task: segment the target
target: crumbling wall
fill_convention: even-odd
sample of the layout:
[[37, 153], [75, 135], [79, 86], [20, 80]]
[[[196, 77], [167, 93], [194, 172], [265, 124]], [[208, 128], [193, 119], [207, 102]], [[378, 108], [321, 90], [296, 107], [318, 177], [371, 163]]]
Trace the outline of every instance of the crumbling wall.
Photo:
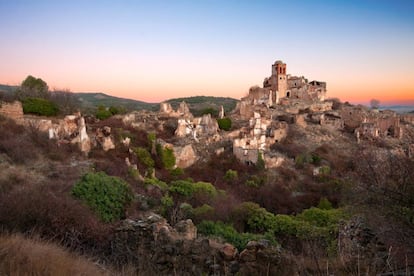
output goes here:
[[197, 236], [197, 230], [191, 220], [180, 221], [172, 228], [165, 219], [155, 214], [150, 214], [139, 220], [125, 220], [117, 230], [113, 242], [113, 254], [121, 263], [130, 262], [149, 275], [279, 275], [281, 269], [280, 264], [282, 259], [280, 251], [265, 240], [249, 242], [244, 250], [239, 254], [238, 250], [231, 244], [218, 242], [214, 240]]
[[12, 119], [16, 121], [19, 121], [23, 119], [23, 108], [21, 102], [17, 101], [11, 103], [5, 102], [0, 102], [0, 115]]

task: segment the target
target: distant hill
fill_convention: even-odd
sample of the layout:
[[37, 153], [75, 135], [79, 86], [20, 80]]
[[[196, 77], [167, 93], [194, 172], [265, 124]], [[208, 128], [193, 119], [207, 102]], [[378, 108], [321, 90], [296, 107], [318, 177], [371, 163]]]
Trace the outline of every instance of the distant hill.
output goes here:
[[388, 106], [382, 106], [381, 105], [380, 110], [390, 110], [394, 111], [398, 113], [413, 113], [414, 111], [414, 105], [392, 105]]
[[143, 109], [148, 110], [152, 110], [154, 111], [159, 109], [159, 104], [155, 103], [148, 103], [141, 101], [135, 100], [116, 97], [112, 96], [102, 93], [75, 93], [79, 100], [81, 107], [89, 109], [90, 108], [95, 108], [99, 106], [103, 106], [110, 107], [108, 106], [124, 107], [128, 110], [139, 110]]
[[[98, 92], [74, 92], [79, 101], [79, 103], [82, 109], [94, 109], [99, 106], [104, 106], [108, 107], [110, 106], [123, 107], [129, 110], [142, 110], [142, 109], [154, 111], [159, 111], [159, 103], [149, 103], [136, 100], [117, 97]], [[175, 98], [166, 100], [176, 109], [182, 101], [185, 101], [188, 105], [191, 111], [195, 116], [199, 116], [205, 109], [212, 109], [218, 112], [222, 104], [226, 112], [228, 112], [234, 109], [238, 100], [232, 98], [224, 97], [202, 96], [193, 96], [195, 97]], [[7, 94], [12, 93], [19, 87], [0, 84], [0, 92], [7, 93]]]
[[188, 104], [191, 112], [196, 116], [200, 116], [203, 110], [210, 109], [216, 110], [218, 112], [221, 105], [223, 105], [225, 112], [229, 112], [234, 109], [238, 101], [238, 100], [232, 98], [226, 97], [201, 96], [192, 96], [194, 97], [178, 98], [171, 99], [167, 101], [171, 104], [175, 110], [183, 100]]
[[13, 86], [0, 84], [0, 90], [1, 92], [10, 93], [14, 92], [18, 87], [19, 86]]

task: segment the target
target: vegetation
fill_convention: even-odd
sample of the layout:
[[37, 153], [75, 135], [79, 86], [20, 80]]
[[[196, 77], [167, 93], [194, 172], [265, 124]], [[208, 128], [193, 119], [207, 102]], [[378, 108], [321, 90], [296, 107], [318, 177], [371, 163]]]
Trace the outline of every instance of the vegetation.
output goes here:
[[52, 102], [46, 99], [38, 98], [27, 98], [23, 100], [22, 104], [23, 108], [23, 112], [26, 114], [33, 114], [41, 116], [55, 116], [58, 114], [59, 110], [57, 106]]
[[231, 129], [232, 123], [231, 119], [226, 117], [227, 118], [217, 119], [218, 124], [220, 129], [227, 131], [229, 131]]
[[72, 194], [83, 201], [93, 210], [97, 213], [104, 222], [111, 222], [119, 219], [124, 216], [125, 208], [131, 201], [133, 197], [131, 189], [127, 183], [116, 177], [109, 176], [102, 172], [96, 173], [87, 173], [82, 178], [72, 189]]

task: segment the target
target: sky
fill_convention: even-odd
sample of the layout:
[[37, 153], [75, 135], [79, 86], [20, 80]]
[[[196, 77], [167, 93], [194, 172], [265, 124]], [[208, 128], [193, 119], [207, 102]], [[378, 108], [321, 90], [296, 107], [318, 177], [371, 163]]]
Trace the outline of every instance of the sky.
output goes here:
[[45, 80], [51, 89], [68, 89], [74, 92], [102, 92], [115, 96], [151, 102], [159, 102], [170, 98], [205, 95], [240, 98], [246, 95], [252, 85], [262, 85], [263, 79], [271, 74], [271, 66], [277, 59], [287, 63], [287, 73], [327, 82], [328, 96], [355, 103], [367, 103], [374, 98], [380, 100], [382, 104], [414, 104], [414, 1], [390, 0], [332, 0], [328, 1], [312, 0], [273, 1], [247, 0], [177, 0], [93, 1], [0, 0], [0, 84], [19, 85], [29, 74]]

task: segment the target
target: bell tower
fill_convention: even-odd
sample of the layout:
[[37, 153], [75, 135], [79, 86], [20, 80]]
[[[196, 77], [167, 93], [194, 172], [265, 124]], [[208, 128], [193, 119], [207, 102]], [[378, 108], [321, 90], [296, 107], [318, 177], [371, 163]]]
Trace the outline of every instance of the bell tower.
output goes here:
[[[279, 98], [283, 98], [288, 96], [287, 93], [287, 81], [286, 68], [286, 64], [279, 60], [272, 65], [271, 87], [273, 91], [277, 92]], [[276, 102], [275, 96], [276, 94], [272, 97], [274, 97], [274, 102]]]

